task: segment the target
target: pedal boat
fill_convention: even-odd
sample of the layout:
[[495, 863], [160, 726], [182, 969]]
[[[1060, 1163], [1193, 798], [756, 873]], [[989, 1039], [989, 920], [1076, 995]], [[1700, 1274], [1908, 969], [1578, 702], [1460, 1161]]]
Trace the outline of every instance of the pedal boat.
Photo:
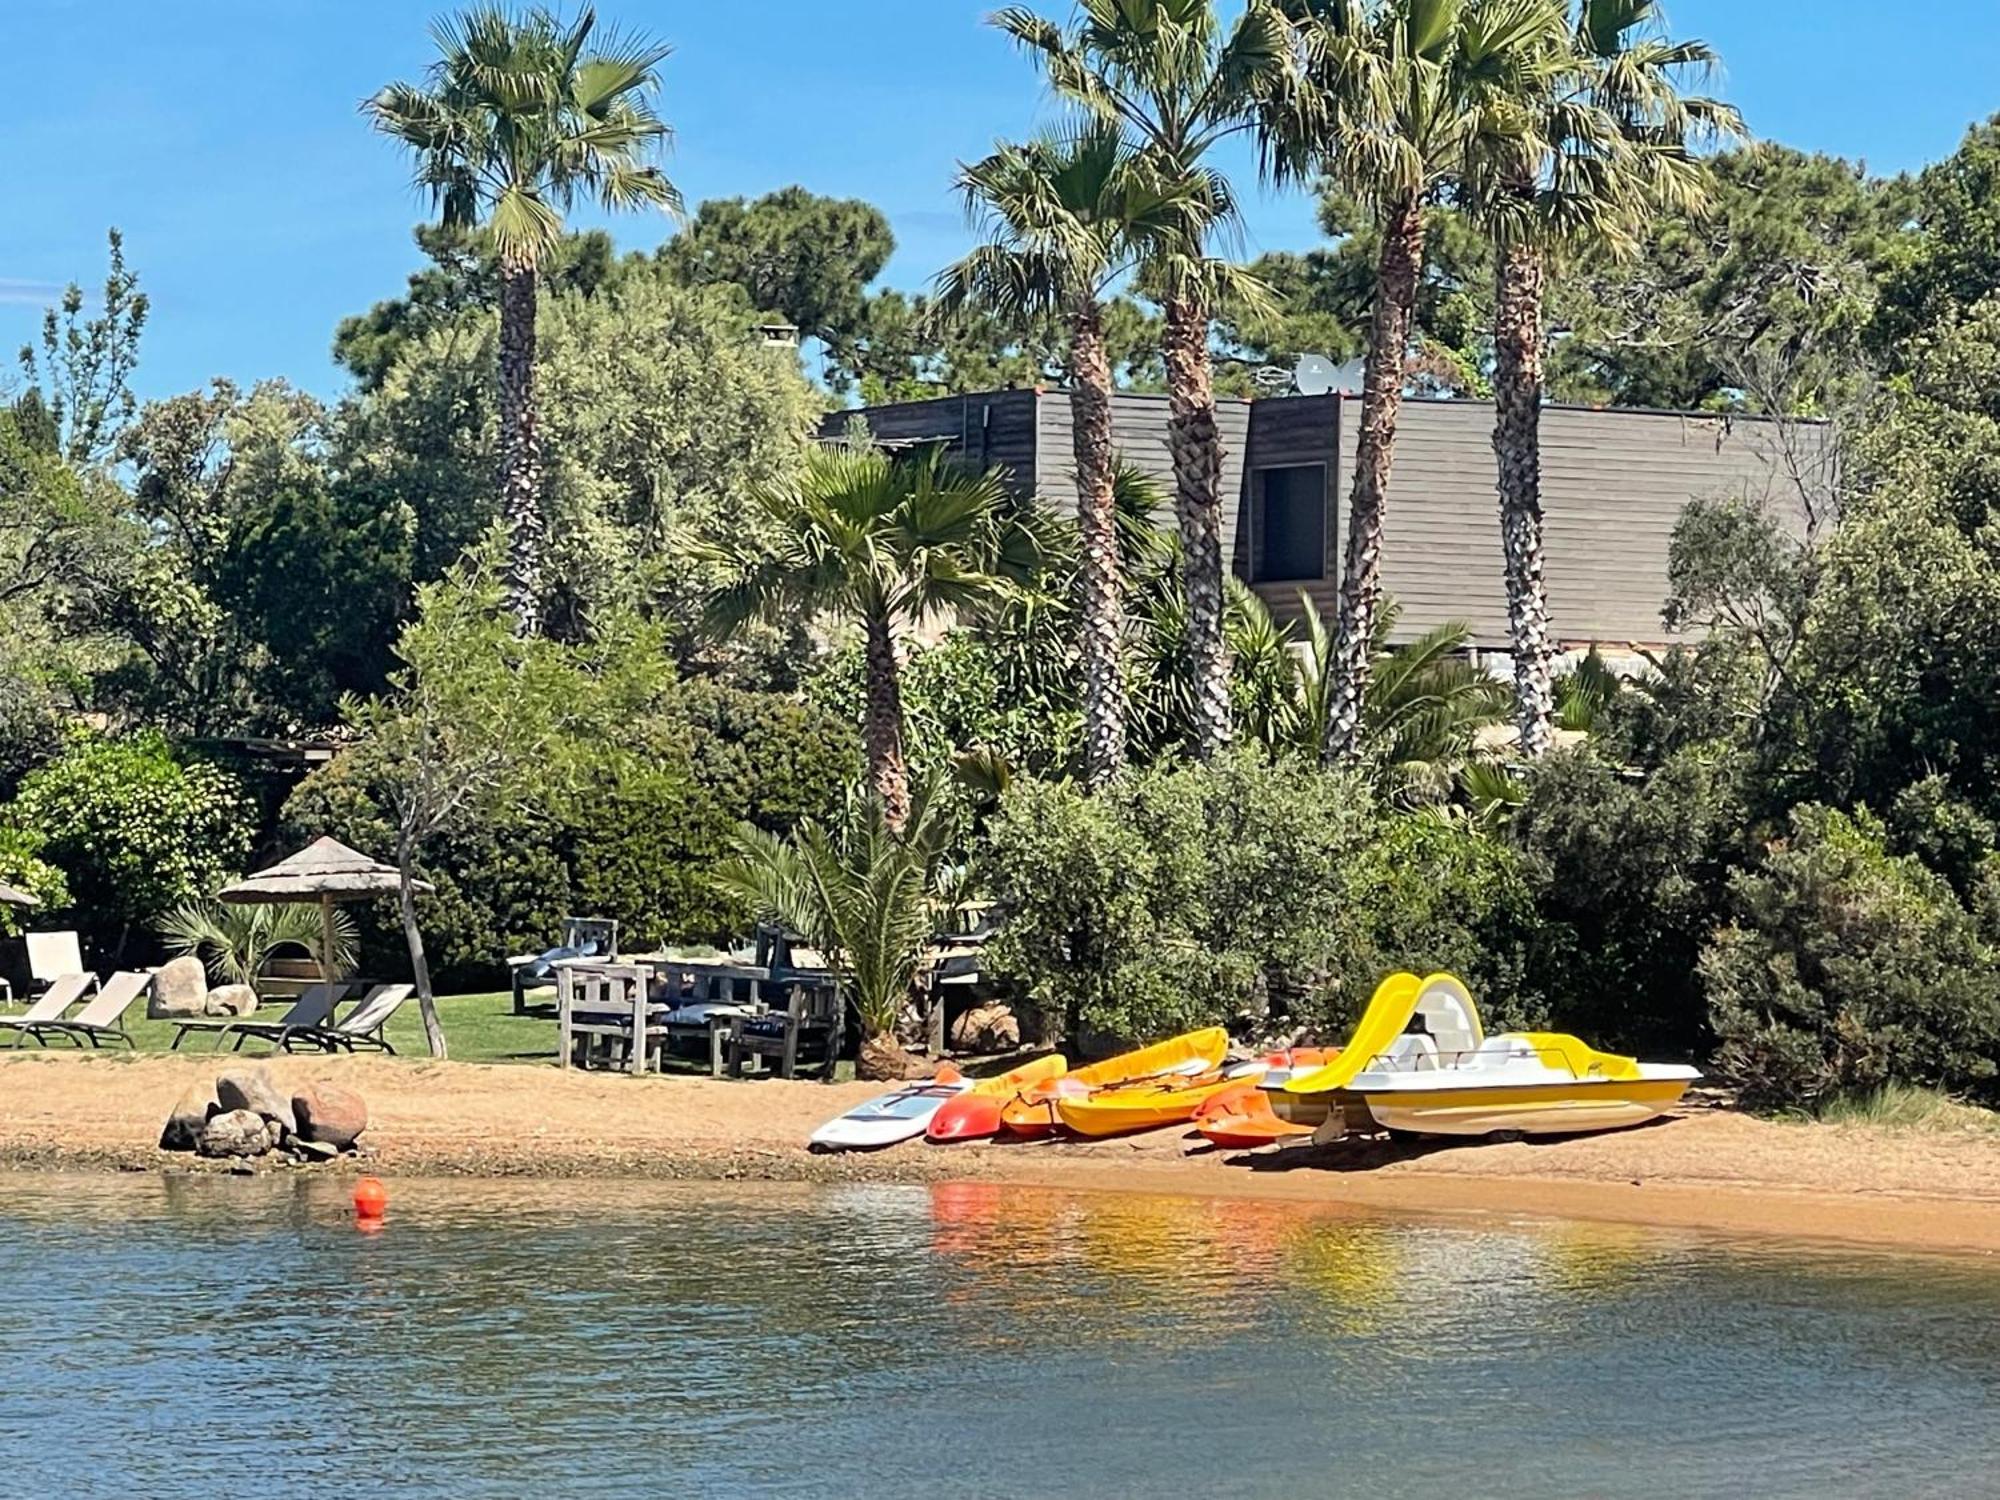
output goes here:
[[1355, 1130], [1461, 1137], [1562, 1135], [1618, 1129], [1646, 1122], [1670, 1110], [1701, 1075], [1689, 1066], [1647, 1063], [1597, 1050], [1571, 1035], [1551, 1033], [1484, 1034], [1473, 999], [1459, 979], [1436, 973], [1424, 979], [1398, 974], [1383, 983], [1342, 1056], [1326, 1068], [1291, 1078], [1268, 1094], [1276, 1114], [1294, 1123], [1315, 1126], [1320, 1140]]

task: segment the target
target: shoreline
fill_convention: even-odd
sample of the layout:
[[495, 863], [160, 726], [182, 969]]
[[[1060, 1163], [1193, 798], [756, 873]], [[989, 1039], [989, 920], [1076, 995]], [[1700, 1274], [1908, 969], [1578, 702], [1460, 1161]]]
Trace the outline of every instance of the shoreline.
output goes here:
[[314, 1168], [258, 1164], [258, 1172], [359, 1173], [435, 1178], [905, 1183], [986, 1182], [1032, 1188], [1283, 1202], [1338, 1211], [1573, 1220], [1910, 1251], [2000, 1254], [2000, 1134], [1771, 1122], [1720, 1109], [1698, 1109], [1627, 1131], [1530, 1143], [1395, 1146], [1356, 1142], [1251, 1153], [1216, 1152], [1172, 1129], [1105, 1141], [929, 1146], [917, 1141], [874, 1154], [811, 1155], [802, 1144], [813, 1125], [880, 1091], [880, 1085], [630, 1077], [521, 1066], [356, 1057], [238, 1058], [13, 1053], [0, 1058], [0, 1170], [63, 1172], [229, 1172], [230, 1166], [156, 1149], [159, 1128], [182, 1090], [231, 1066], [267, 1062], [281, 1086], [324, 1080], [360, 1091], [371, 1109], [365, 1156]]

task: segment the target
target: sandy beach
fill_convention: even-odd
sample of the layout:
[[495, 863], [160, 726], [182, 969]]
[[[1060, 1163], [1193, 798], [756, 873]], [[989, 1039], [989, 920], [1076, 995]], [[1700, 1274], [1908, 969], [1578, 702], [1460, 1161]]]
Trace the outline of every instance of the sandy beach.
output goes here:
[[[803, 1148], [811, 1128], [880, 1089], [876, 1084], [736, 1083], [398, 1059], [278, 1057], [268, 1063], [280, 1084], [331, 1081], [360, 1091], [371, 1109], [367, 1158], [320, 1169], [417, 1176], [623, 1177], [797, 1181], [1001, 1181], [1044, 1186], [1280, 1200], [1406, 1213], [1561, 1217], [1937, 1251], [2000, 1253], [2000, 1135], [1772, 1122], [1721, 1109], [1697, 1109], [1634, 1131], [1537, 1143], [1392, 1146], [1358, 1142], [1248, 1154], [1219, 1152], [1175, 1129], [1104, 1142], [995, 1143], [939, 1148], [914, 1143], [871, 1155], [815, 1156]], [[183, 1090], [228, 1066], [211, 1057], [24, 1054], [0, 1058], [0, 1165], [14, 1169], [223, 1170], [155, 1147], [161, 1124]]]

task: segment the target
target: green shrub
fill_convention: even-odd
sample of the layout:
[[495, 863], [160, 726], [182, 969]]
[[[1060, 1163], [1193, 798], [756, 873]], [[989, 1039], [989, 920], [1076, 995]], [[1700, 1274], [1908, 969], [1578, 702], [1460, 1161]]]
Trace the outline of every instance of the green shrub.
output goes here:
[[1336, 957], [1342, 982], [1332, 993], [1338, 1003], [1320, 1018], [1323, 1035], [1344, 1033], [1381, 976], [1399, 970], [1452, 973], [1467, 982], [1489, 1031], [1537, 1029], [1551, 1018], [1545, 978], [1566, 952], [1566, 930], [1547, 923], [1539, 903], [1544, 883], [1538, 865], [1516, 849], [1464, 823], [1422, 813], [1391, 818], [1346, 876], [1347, 898], [1353, 919], [1346, 948]]
[[[62, 872], [39, 857], [45, 842], [41, 836], [0, 821], [0, 881], [38, 899], [41, 910], [62, 910], [70, 904], [69, 888]], [[0, 936], [11, 936], [25, 930], [35, 911], [0, 904]]]
[[1699, 959], [1713, 1027], [1721, 1042], [1715, 1065], [1755, 1106], [1806, 1105], [1899, 1083], [1992, 1094], [2000, 1035], [2000, 983], [1995, 954], [1945, 880], [1912, 857], [1889, 854], [1882, 825], [1871, 816], [1806, 805], [1792, 810], [1789, 838], [1773, 844], [1758, 864], [1731, 879], [1732, 920], [1717, 931]]
[[209, 896], [242, 868], [254, 834], [255, 803], [236, 778], [208, 762], [178, 759], [163, 735], [150, 731], [119, 738], [91, 736], [76, 739], [53, 761], [26, 776], [6, 820], [41, 844], [40, 857], [64, 871], [79, 926], [97, 937], [114, 939], [184, 902]]
[[1341, 875], [1364, 846], [1374, 815], [1365, 791], [1353, 778], [1292, 764], [1273, 766], [1245, 756], [1206, 767], [1167, 762], [1132, 774], [1094, 798], [1067, 783], [1016, 781], [990, 823], [986, 873], [1004, 922], [989, 952], [994, 970], [1016, 977], [1046, 1017], [1137, 1041], [1261, 1012], [1275, 999], [1291, 1010], [1311, 1010], [1338, 977], [1326, 969], [1348, 919]]
[[[855, 736], [827, 715], [789, 699], [702, 682], [674, 684], [654, 715], [610, 741], [573, 747], [565, 754], [565, 773], [541, 795], [515, 800], [493, 817], [443, 832], [421, 850], [420, 869], [437, 889], [419, 905], [426, 944], [439, 984], [455, 988], [499, 984], [505, 955], [544, 949], [557, 938], [566, 915], [597, 915], [620, 921], [622, 945], [635, 950], [667, 943], [720, 941], [747, 929], [750, 913], [718, 890], [708, 875], [728, 853], [739, 822], [782, 833], [806, 816], [825, 816], [859, 768]], [[285, 807], [284, 822], [294, 842], [326, 832], [387, 858], [395, 835], [362, 763], [348, 754], [302, 783]], [[365, 967], [399, 973], [408, 962], [391, 903], [360, 913]]]
[[1514, 825], [1517, 842], [1539, 864], [1544, 882], [1541, 910], [1552, 931], [1540, 980], [1554, 1022], [1604, 1047], [1687, 1055], [1707, 1049], [1706, 1006], [1695, 968], [1702, 946], [1726, 909], [1729, 873], [1747, 857], [1741, 767], [1738, 758], [1708, 747], [1678, 751], [1644, 779], [1626, 776], [1585, 750], [1551, 756], [1535, 770]]

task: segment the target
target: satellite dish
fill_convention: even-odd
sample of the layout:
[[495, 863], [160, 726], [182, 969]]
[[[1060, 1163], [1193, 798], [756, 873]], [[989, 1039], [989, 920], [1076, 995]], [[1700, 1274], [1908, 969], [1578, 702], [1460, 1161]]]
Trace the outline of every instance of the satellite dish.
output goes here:
[[1322, 355], [1306, 353], [1297, 360], [1292, 373], [1292, 385], [1299, 395], [1318, 396], [1328, 394], [1338, 389], [1336, 382], [1337, 371], [1331, 360]]

